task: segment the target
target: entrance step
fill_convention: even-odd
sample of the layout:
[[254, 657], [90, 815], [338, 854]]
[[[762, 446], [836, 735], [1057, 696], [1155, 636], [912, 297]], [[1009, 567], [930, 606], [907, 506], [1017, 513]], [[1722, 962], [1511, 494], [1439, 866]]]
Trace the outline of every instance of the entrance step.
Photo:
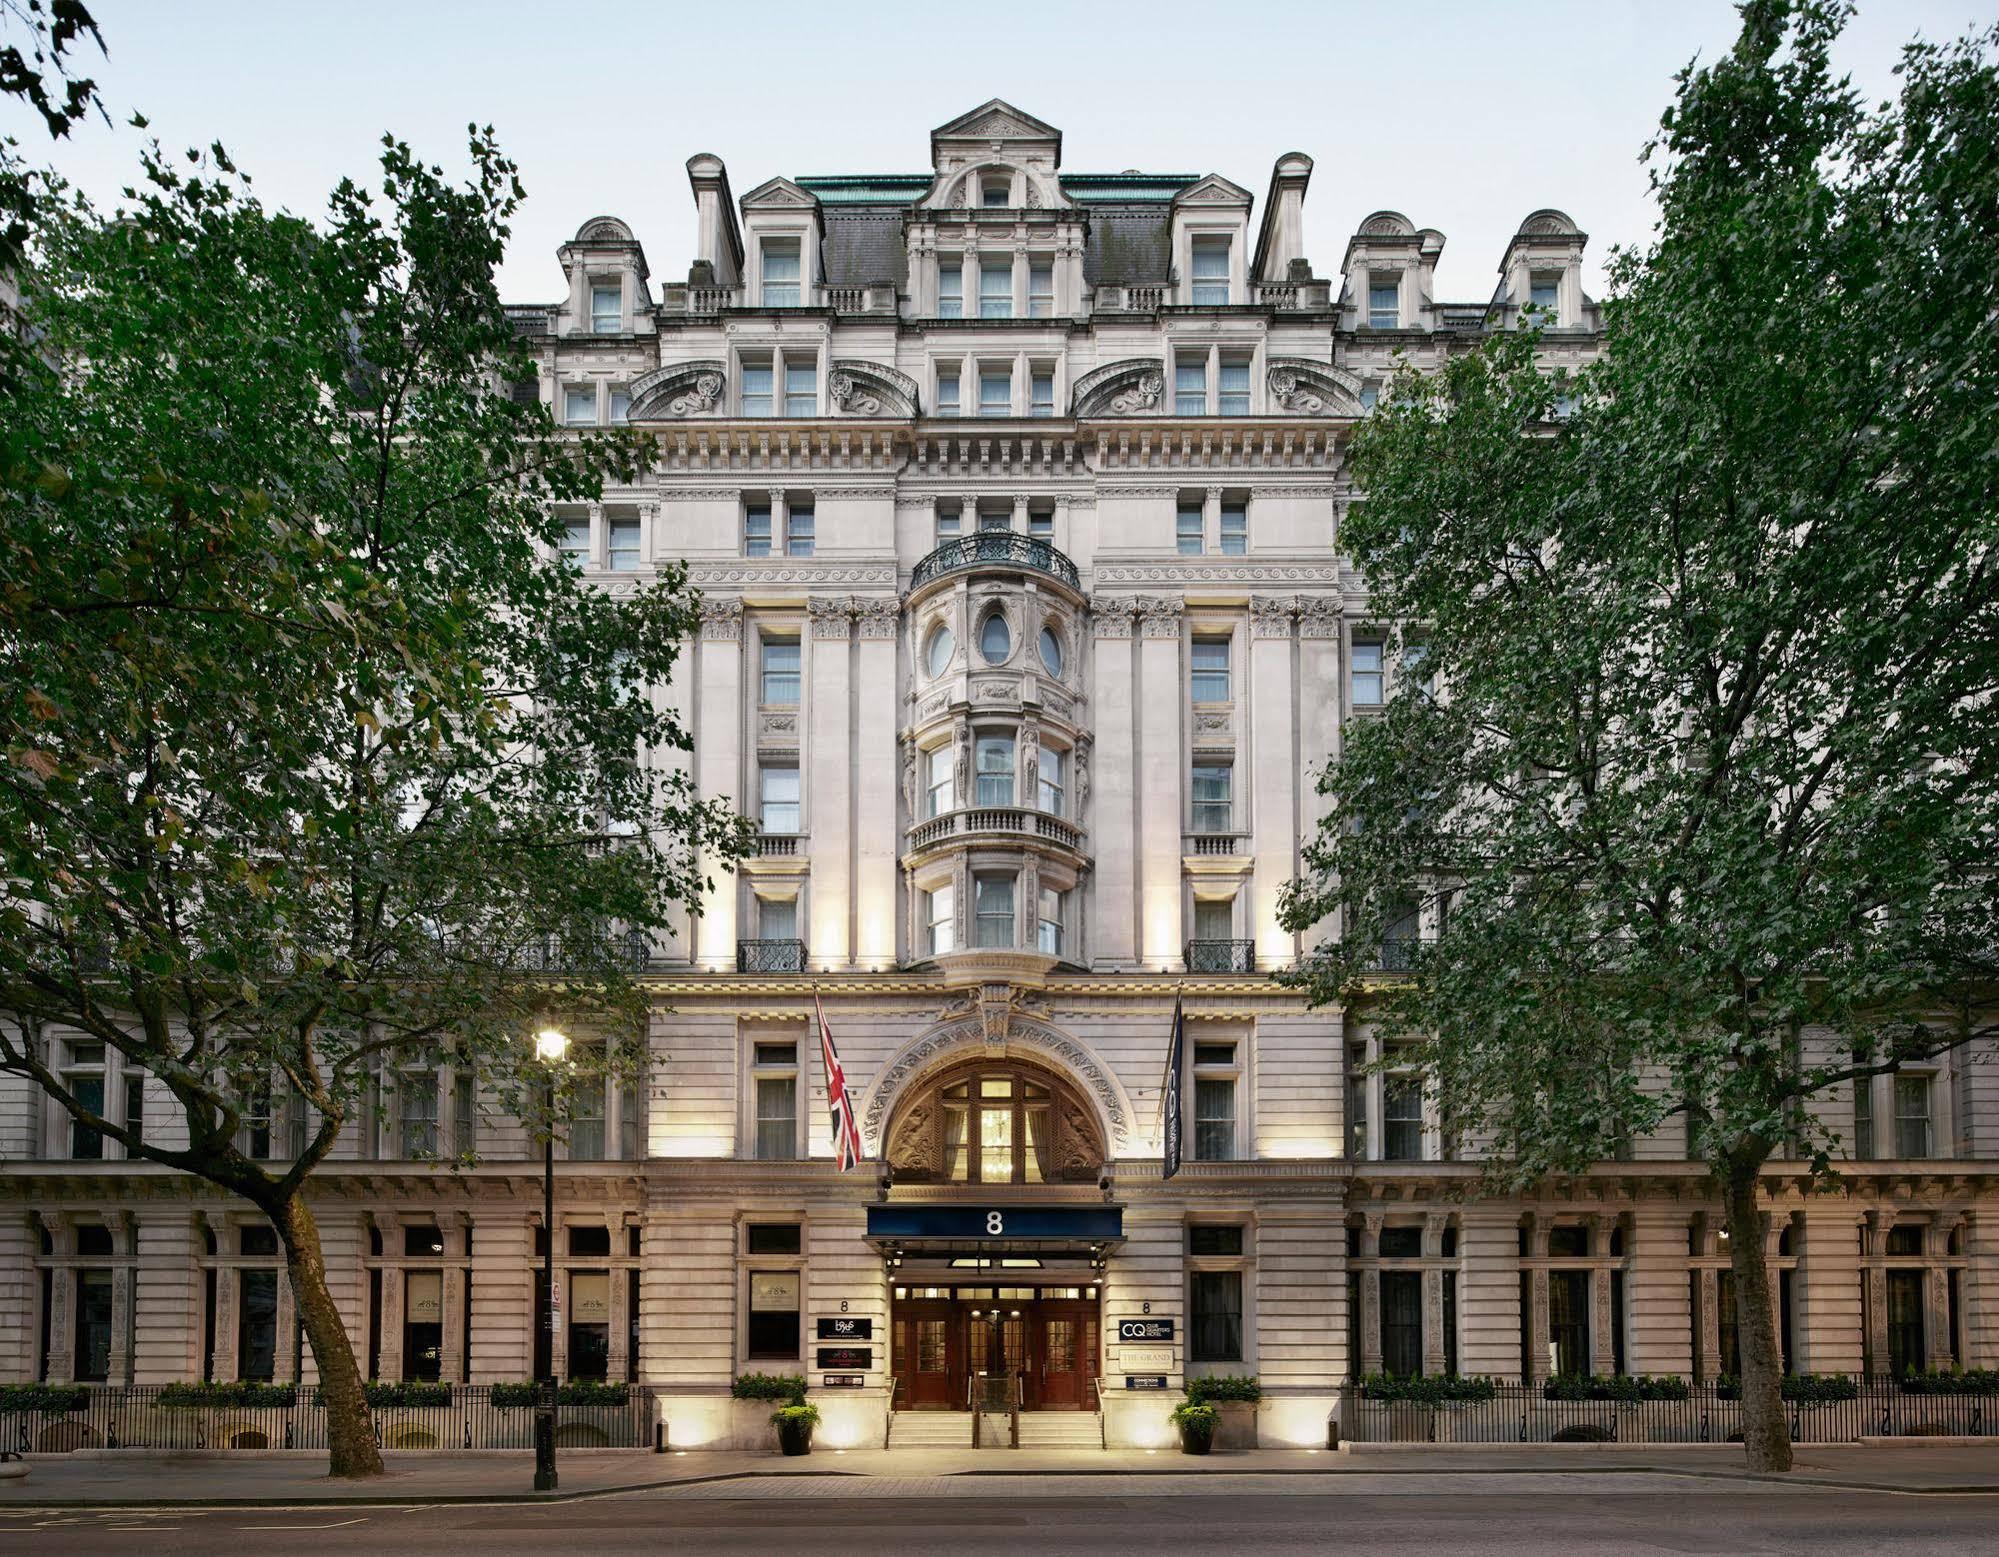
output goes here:
[[1023, 1412], [1020, 1418], [1019, 1436], [1022, 1449], [1054, 1449], [1099, 1450], [1103, 1447], [1099, 1417], [1094, 1413], [1075, 1411]]
[[892, 1449], [909, 1448], [970, 1448], [972, 1443], [972, 1417], [967, 1411], [896, 1411], [890, 1433], [889, 1444]]

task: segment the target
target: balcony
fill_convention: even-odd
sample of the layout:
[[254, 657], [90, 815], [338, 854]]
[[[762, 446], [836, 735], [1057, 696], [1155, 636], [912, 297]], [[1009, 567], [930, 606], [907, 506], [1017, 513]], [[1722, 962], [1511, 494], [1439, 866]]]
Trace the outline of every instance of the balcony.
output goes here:
[[1233, 830], [1204, 830], [1184, 836], [1184, 854], [1191, 857], [1234, 857], [1246, 853], [1246, 836]]
[[800, 853], [802, 835], [795, 833], [782, 833], [760, 832], [758, 836], [757, 858], [794, 857]]
[[807, 952], [805, 943], [799, 939], [745, 939], [737, 942], [737, 972], [742, 973], [781, 974], [800, 974], [806, 971]]
[[[834, 286], [821, 284], [806, 289], [800, 303], [788, 306], [763, 305], [774, 313], [799, 307], [829, 309], [836, 313], [893, 316], [897, 311], [897, 295], [893, 285], [857, 286]], [[662, 312], [669, 314], [712, 315], [729, 310], [749, 308], [747, 287], [689, 283], [669, 283], [663, 290]]]
[[1012, 840], [1027, 838], [1057, 845], [1079, 855], [1083, 853], [1083, 830], [1063, 818], [1024, 807], [1013, 806], [997, 807], [987, 806], [957, 810], [918, 823], [911, 828], [909, 838], [911, 851], [922, 851], [950, 843], [994, 838]]
[[1074, 563], [1047, 541], [1008, 531], [982, 531], [944, 543], [917, 563], [911, 573], [911, 592], [958, 571], [994, 566], [1036, 570], [1056, 579], [1080, 595], [1080, 577]]
[[1187, 942], [1184, 949], [1185, 967], [1189, 973], [1248, 974], [1255, 972], [1254, 941], [1247, 939], [1196, 939]]

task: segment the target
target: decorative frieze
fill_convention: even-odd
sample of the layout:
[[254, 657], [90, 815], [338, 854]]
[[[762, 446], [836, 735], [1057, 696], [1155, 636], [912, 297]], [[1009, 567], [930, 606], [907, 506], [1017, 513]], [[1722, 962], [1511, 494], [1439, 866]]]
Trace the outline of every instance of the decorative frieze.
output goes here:
[[1252, 637], [1259, 639], [1280, 639], [1291, 637], [1295, 602], [1294, 597], [1252, 596], [1250, 600], [1250, 624]]
[[708, 597], [701, 600], [700, 608], [702, 640], [712, 642], [726, 642], [740, 644], [742, 639], [744, 611], [743, 602], [737, 597]]
[[1130, 639], [1133, 635], [1133, 618], [1138, 604], [1134, 596], [1092, 596], [1090, 607], [1095, 636], [1100, 639]]
[[865, 640], [893, 640], [897, 635], [900, 612], [897, 600], [857, 596], [852, 600], [861, 638]]
[[852, 636], [852, 597], [826, 597], [812, 596], [807, 601], [811, 624], [811, 636], [816, 640], [845, 640]]
[[1181, 634], [1184, 602], [1177, 597], [1161, 596], [1140, 596], [1138, 600], [1138, 610], [1142, 626], [1142, 635], [1148, 639], [1177, 639]]

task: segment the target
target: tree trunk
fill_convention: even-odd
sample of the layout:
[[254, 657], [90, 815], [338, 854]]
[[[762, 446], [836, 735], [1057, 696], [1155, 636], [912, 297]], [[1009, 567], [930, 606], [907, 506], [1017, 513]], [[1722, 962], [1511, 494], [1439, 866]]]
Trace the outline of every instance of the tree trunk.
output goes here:
[[320, 1397], [326, 1413], [331, 1476], [357, 1478], [382, 1475], [385, 1467], [374, 1433], [363, 1383], [347, 1332], [329, 1291], [316, 1223], [299, 1192], [268, 1210], [283, 1240], [298, 1317], [318, 1365]]
[[1730, 1162], [1725, 1186], [1731, 1265], [1734, 1278], [1743, 1430], [1748, 1469], [1760, 1472], [1782, 1472], [1792, 1469], [1791, 1439], [1781, 1396], [1782, 1361], [1778, 1343], [1765, 1246], [1764, 1218], [1758, 1200], [1761, 1159]]

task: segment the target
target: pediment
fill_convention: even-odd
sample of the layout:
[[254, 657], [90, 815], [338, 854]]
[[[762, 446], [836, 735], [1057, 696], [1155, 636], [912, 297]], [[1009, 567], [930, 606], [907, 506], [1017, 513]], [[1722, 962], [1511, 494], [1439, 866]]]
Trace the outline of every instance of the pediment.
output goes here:
[[1173, 200], [1175, 207], [1199, 206], [1204, 207], [1234, 207], [1246, 209], [1252, 204], [1253, 197], [1248, 190], [1217, 174], [1210, 174], [1180, 192]]
[[829, 399], [841, 414], [858, 416], [914, 417], [920, 413], [918, 386], [914, 380], [892, 367], [856, 359], [832, 359], [828, 382]]
[[1307, 359], [1269, 358], [1266, 381], [1272, 405], [1291, 415], [1356, 417], [1366, 414], [1360, 400], [1362, 385], [1358, 377], [1345, 369]]
[[1156, 358], [1126, 359], [1103, 366], [1084, 376], [1075, 383], [1072, 401], [1072, 415], [1079, 417], [1110, 415], [1129, 415], [1161, 411], [1166, 378], [1164, 364]]
[[745, 212], [752, 210], [783, 210], [816, 209], [819, 203], [816, 197], [789, 179], [779, 175], [756, 187], [741, 198], [740, 205]]
[[717, 413], [722, 407], [727, 384], [726, 363], [718, 359], [703, 359], [667, 365], [645, 374], [630, 384], [629, 422], [635, 423]]
[[1060, 130], [996, 97], [932, 131], [932, 142], [948, 139], [1060, 141]]

